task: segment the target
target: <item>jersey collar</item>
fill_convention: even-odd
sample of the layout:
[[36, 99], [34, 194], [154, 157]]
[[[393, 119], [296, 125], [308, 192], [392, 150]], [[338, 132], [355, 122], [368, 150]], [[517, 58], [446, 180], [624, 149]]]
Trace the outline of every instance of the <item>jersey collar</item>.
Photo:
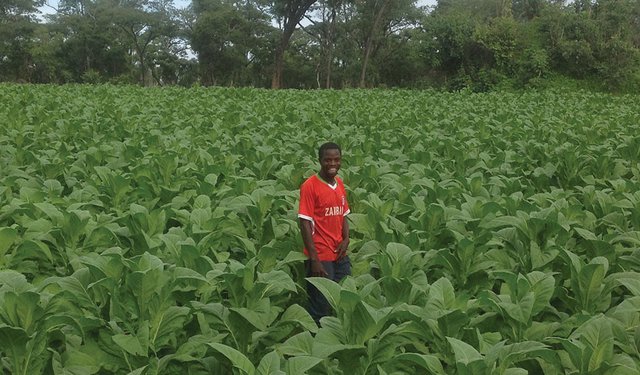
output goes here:
[[333, 179], [335, 180], [335, 184], [331, 184], [322, 178], [319, 173], [316, 173], [317, 178], [328, 186], [332, 189], [334, 190], [337, 188], [338, 184], [337, 180]]

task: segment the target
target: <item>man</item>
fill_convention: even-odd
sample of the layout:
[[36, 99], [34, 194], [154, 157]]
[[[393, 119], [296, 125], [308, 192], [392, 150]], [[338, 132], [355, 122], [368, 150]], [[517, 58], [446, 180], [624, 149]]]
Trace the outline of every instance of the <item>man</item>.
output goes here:
[[[306, 180], [302, 185], [300, 191], [299, 219], [305, 254], [309, 258], [305, 263], [307, 277], [325, 277], [337, 282], [350, 274], [351, 268], [350, 260], [346, 254], [349, 242], [349, 225], [346, 217], [350, 212], [343, 183], [337, 174], [341, 164], [341, 148], [335, 143], [328, 142], [320, 146], [318, 153], [320, 168], [319, 172]], [[312, 285], [308, 282], [307, 289], [309, 297], [309, 312], [318, 325], [321, 318], [330, 314], [331, 307], [322, 294]]]

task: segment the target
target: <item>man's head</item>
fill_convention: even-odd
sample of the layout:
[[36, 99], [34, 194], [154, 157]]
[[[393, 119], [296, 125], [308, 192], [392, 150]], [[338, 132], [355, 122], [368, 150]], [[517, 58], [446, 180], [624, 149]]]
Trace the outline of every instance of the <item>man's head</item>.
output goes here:
[[339, 145], [332, 142], [328, 142], [321, 145], [318, 151], [319, 160], [321, 168], [320, 173], [323, 178], [333, 179], [336, 176], [341, 164], [341, 149]]
[[331, 142], [326, 142], [319, 147], [318, 154], [319, 160], [323, 160], [322, 159], [326, 150], [337, 150], [340, 155], [341, 153], [341, 149], [339, 145], [335, 143]]

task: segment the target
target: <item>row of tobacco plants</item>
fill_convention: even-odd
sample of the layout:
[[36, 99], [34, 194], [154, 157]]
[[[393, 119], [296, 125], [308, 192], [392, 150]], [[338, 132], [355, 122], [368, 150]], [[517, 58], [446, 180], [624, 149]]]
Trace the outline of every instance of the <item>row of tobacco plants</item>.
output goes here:
[[[150, 89], [103, 86], [8, 86], [0, 86], [0, 369], [5, 374], [402, 374], [639, 374], [640, 365], [640, 97], [577, 92], [492, 93], [482, 95], [403, 91], [270, 91], [247, 89]], [[321, 278], [305, 279], [296, 214], [299, 184], [317, 169], [316, 148], [326, 139], [340, 142], [344, 150], [342, 174], [351, 204], [351, 256], [354, 273], [340, 284]], [[305, 282], [318, 286], [336, 311], [317, 328], [305, 309]]]

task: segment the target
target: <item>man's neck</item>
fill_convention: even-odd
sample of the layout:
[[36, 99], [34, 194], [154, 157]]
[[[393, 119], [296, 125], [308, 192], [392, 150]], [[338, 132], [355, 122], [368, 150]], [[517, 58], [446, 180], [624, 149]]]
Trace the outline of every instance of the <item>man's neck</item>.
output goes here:
[[335, 178], [329, 178], [329, 177], [324, 175], [320, 172], [319, 171], [318, 175], [323, 181], [331, 185], [335, 185], [336, 183], [336, 182]]

